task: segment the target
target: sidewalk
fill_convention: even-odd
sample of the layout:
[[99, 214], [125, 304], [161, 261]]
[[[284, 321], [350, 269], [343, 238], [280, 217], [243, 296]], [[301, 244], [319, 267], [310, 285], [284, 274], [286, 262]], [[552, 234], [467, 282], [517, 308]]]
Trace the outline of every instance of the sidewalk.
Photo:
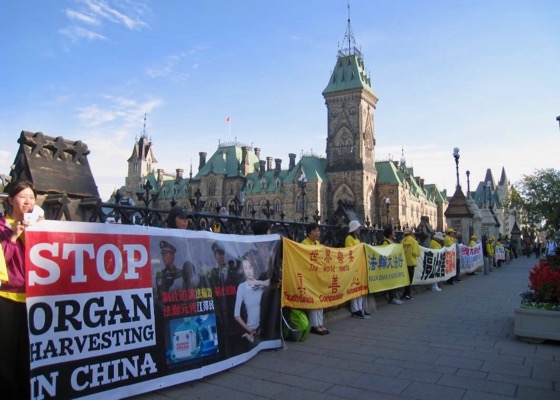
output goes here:
[[463, 276], [461, 282], [452, 286], [442, 283], [443, 292], [417, 291], [413, 300], [399, 306], [378, 302], [378, 309], [368, 321], [350, 318], [349, 313], [338, 313], [341, 317], [327, 322], [331, 334], [326, 336], [311, 335], [304, 343], [288, 342], [285, 350], [262, 352], [245, 364], [201, 380], [138, 396], [136, 400], [191, 399], [306, 399], [364, 399], [489, 400], [520, 399], [535, 400], [560, 399], [560, 342], [546, 342], [542, 344], [529, 344], [519, 341], [513, 334], [513, 310], [520, 302], [518, 294], [527, 288], [528, 272], [536, 262], [535, 258], [520, 257], [487, 275]]

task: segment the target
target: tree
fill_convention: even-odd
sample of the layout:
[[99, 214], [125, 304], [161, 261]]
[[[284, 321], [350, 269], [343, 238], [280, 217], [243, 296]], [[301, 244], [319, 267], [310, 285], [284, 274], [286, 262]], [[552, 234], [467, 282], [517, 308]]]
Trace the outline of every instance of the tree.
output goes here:
[[557, 231], [560, 227], [560, 171], [553, 169], [537, 169], [533, 175], [523, 175], [521, 181], [517, 183], [517, 189], [522, 202], [522, 209], [526, 217], [529, 224], [533, 224], [539, 226], [544, 220], [545, 224], [545, 228], [551, 228]]

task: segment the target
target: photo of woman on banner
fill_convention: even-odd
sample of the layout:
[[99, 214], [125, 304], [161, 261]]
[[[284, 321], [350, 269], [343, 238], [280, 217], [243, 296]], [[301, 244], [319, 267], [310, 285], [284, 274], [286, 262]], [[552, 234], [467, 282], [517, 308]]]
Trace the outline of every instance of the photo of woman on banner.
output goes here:
[[[270, 283], [268, 279], [263, 281], [256, 278], [259, 272], [255, 267], [251, 253], [247, 253], [241, 258], [245, 279], [237, 288], [234, 317], [238, 324], [244, 329], [244, 333], [240, 336], [253, 346], [259, 342], [259, 337], [262, 332], [260, 325], [261, 311], [261, 301], [263, 293]], [[242, 306], [244, 309], [245, 318], [242, 317]]]

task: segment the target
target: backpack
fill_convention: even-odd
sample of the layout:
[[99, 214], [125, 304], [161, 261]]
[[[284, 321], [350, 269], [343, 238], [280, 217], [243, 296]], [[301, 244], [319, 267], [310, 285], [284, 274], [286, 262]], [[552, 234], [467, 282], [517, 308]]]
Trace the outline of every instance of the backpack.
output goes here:
[[295, 309], [291, 309], [287, 318], [282, 315], [283, 323], [283, 335], [286, 340], [293, 341], [297, 342], [306, 340], [310, 332], [310, 327], [308, 319], [306, 313], [302, 311]]

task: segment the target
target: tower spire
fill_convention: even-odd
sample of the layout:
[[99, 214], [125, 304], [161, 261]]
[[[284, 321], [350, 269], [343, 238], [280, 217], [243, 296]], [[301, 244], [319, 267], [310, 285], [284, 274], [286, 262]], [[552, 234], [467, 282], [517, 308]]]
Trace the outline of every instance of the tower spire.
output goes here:
[[355, 39], [353, 33], [351, 24], [350, 11], [350, 0], [348, 0], [348, 6], [347, 4], [348, 11], [347, 26], [344, 38], [342, 44], [339, 49], [339, 56], [345, 56], [354, 55], [361, 56], [361, 52], [357, 49]]
[[145, 112], [144, 117], [143, 130], [141, 136], [141, 138], [143, 138], [147, 139], [146, 125], [147, 117]]

